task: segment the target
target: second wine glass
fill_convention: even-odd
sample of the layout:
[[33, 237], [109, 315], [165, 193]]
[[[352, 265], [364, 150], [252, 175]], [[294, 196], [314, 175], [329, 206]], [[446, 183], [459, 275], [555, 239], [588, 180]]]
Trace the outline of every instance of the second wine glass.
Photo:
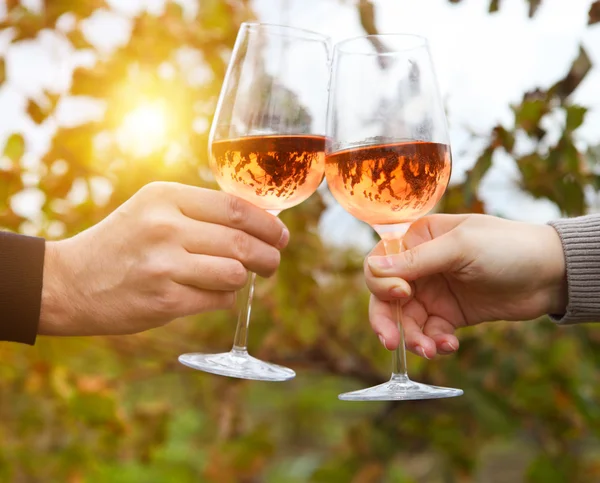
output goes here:
[[[383, 240], [387, 254], [396, 254], [401, 250], [403, 237], [413, 221], [429, 212], [441, 198], [449, 182], [451, 171], [451, 154], [444, 110], [439, 94], [427, 42], [423, 37], [410, 35], [371, 35], [341, 42], [334, 49], [331, 85], [329, 98], [326, 157], [326, 175], [329, 188], [336, 199], [349, 213], [372, 226]], [[393, 355], [392, 378], [384, 384], [340, 395], [340, 399], [360, 401], [377, 400], [410, 400], [452, 397], [461, 395], [463, 390], [431, 386], [411, 381], [407, 374], [401, 307], [396, 301], [393, 306], [400, 336], [400, 345]]]
[[[311, 196], [322, 182], [324, 175], [326, 110], [330, 44], [329, 38], [314, 32], [285, 26], [251, 23], [243, 23], [239, 31], [219, 99], [209, 138], [209, 152], [211, 168], [222, 190], [246, 200], [276, 216], [283, 210], [299, 204]], [[246, 348], [256, 274], [250, 274], [246, 287], [238, 294], [239, 312], [233, 347], [230, 352], [215, 354], [194, 353], [181, 355], [179, 361], [192, 368], [220, 375], [254, 380], [283, 381], [295, 377], [294, 371], [288, 368], [264, 362], [249, 355]]]

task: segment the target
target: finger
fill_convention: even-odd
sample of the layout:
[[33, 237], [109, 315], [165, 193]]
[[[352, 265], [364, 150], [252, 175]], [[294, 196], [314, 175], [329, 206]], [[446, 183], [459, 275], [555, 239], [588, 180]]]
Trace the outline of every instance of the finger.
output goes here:
[[279, 266], [280, 260], [280, 251], [263, 241], [250, 235], [243, 231], [216, 224], [200, 222], [190, 219], [185, 225], [182, 245], [189, 253], [208, 255], [233, 259], [242, 263], [247, 269], [265, 277], [273, 275]]
[[465, 257], [464, 247], [457, 243], [451, 232], [396, 255], [388, 256], [370, 256], [367, 261], [371, 271], [376, 277], [398, 277], [411, 282], [422, 277], [450, 271], [461, 264]]
[[451, 354], [457, 351], [459, 347], [459, 342], [457, 338], [454, 334], [455, 328], [450, 322], [443, 318], [438, 316], [430, 316], [427, 320], [423, 329], [423, 333], [435, 342], [438, 354], [446, 355]]
[[173, 276], [173, 280], [180, 284], [194, 287], [200, 289], [215, 291], [233, 291], [241, 289], [246, 283], [248, 276], [248, 271], [240, 261], [229, 258], [218, 257], [200, 254], [196, 255], [187, 254], [178, 262], [176, 262], [177, 269]]
[[417, 355], [429, 359], [435, 357], [437, 350], [435, 341], [423, 333], [423, 328], [428, 316], [423, 306], [417, 301], [413, 299], [402, 308], [402, 324], [404, 328], [405, 340], [406, 349]]
[[423, 217], [412, 223], [408, 231], [403, 238], [403, 245], [406, 249], [410, 249], [427, 241], [430, 241], [452, 231], [462, 223], [467, 220], [470, 215], [465, 215], [436, 214]]
[[378, 336], [380, 341], [385, 348], [389, 350], [395, 349], [398, 345], [400, 338], [398, 327], [392, 317], [391, 305], [387, 302], [382, 301], [371, 295], [369, 307], [369, 319], [373, 330]]
[[404, 297], [408, 297], [411, 295], [412, 291], [411, 285], [403, 279], [395, 277], [387, 277], [383, 278], [374, 276], [368, 264], [365, 260], [364, 267], [365, 282], [368, 288], [377, 298], [384, 301], [388, 301]]
[[183, 214], [196, 220], [222, 225], [241, 230], [279, 249], [284, 248], [289, 240], [289, 231], [280, 219], [240, 198], [218, 191], [177, 184], [176, 201]]
[[169, 289], [156, 295], [149, 300], [152, 305], [152, 309], [155, 313], [168, 320], [209, 311], [227, 309], [232, 308], [235, 304], [235, 292], [219, 291], [212, 291], [203, 289], [199, 289], [193, 286], [174, 283]]
[[[405, 339], [405, 344], [408, 350], [422, 357], [431, 358], [436, 355], [436, 351], [435, 342], [431, 339], [423, 334], [421, 326], [426, 316], [421, 313], [425, 311], [416, 301], [411, 300], [400, 312]], [[369, 312], [371, 325], [374, 331], [379, 337], [380, 341], [385, 348], [389, 350], [395, 350], [398, 346], [400, 342], [400, 335], [396, 321], [396, 310], [393, 304], [379, 300], [375, 297], [371, 295]]]
[[199, 314], [205, 312], [209, 312], [217, 310], [224, 310], [231, 309], [235, 304], [235, 292], [217, 291], [210, 291], [188, 286], [182, 286], [180, 297], [181, 301], [180, 316], [185, 316]]
[[412, 288], [410, 284], [404, 280], [399, 278], [378, 278], [371, 275], [366, 277], [365, 280], [368, 288], [375, 296], [381, 300], [386, 301], [396, 300], [400, 298], [406, 298], [411, 296], [412, 292]]

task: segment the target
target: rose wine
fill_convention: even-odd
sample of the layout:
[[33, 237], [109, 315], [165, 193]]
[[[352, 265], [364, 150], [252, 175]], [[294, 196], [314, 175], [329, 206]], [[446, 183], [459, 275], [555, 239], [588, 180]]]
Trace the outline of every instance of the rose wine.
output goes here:
[[216, 141], [210, 145], [210, 155], [213, 171], [221, 188], [227, 192], [242, 198], [266, 210], [279, 211], [292, 207], [304, 201], [312, 195], [323, 180], [325, 165], [325, 138], [318, 136], [296, 135], [270, 135], [268, 136], [254, 136]]
[[424, 215], [432, 209], [442, 196], [449, 182], [451, 171], [451, 153], [448, 145], [428, 142], [407, 142], [401, 143], [363, 146], [330, 154], [326, 158], [326, 176], [330, 190], [339, 203], [350, 213], [357, 218], [371, 225], [383, 225], [410, 222]]

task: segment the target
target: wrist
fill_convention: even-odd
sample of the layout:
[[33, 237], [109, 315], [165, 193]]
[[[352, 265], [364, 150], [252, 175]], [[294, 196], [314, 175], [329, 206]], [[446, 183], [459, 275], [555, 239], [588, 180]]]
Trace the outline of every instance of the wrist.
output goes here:
[[542, 227], [546, 232], [544, 237], [545, 243], [544, 257], [547, 268], [544, 280], [544, 290], [547, 302], [546, 313], [553, 315], [560, 315], [566, 313], [568, 301], [568, 289], [565, 256], [561, 240], [555, 229], [552, 226], [546, 225]]
[[40, 321], [38, 331], [39, 335], [66, 335], [66, 330], [71, 323], [72, 315], [70, 312], [70, 301], [67, 293], [65, 277], [67, 271], [64, 261], [62, 246], [65, 242], [60, 240], [59, 242], [47, 242], [44, 262], [43, 275], [43, 283], [41, 301]]

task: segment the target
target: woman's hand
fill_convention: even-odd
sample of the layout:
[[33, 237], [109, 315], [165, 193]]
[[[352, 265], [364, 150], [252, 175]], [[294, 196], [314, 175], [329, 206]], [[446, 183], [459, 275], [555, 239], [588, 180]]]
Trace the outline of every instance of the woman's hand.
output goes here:
[[431, 215], [415, 221], [403, 239], [404, 250], [400, 255], [385, 256], [383, 242], [379, 243], [365, 261], [366, 283], [373, 294], [370, 305], [370, 323], [386, 348], [392, 350], [398, 346], [399, 333], [393, 319], [390, 301], [399, 300], [403, 307], [403, 324], [407, 349], [428, 358], [457, 351], [459, 343], [454, 333], [457, 328], [487, 321], [533, 319], [548, 313], [557, 314], [564, 313], [567, 302], [567, 295], [564, 254], [559, 236], [551, 226], [521, 223], [483, 215]]

